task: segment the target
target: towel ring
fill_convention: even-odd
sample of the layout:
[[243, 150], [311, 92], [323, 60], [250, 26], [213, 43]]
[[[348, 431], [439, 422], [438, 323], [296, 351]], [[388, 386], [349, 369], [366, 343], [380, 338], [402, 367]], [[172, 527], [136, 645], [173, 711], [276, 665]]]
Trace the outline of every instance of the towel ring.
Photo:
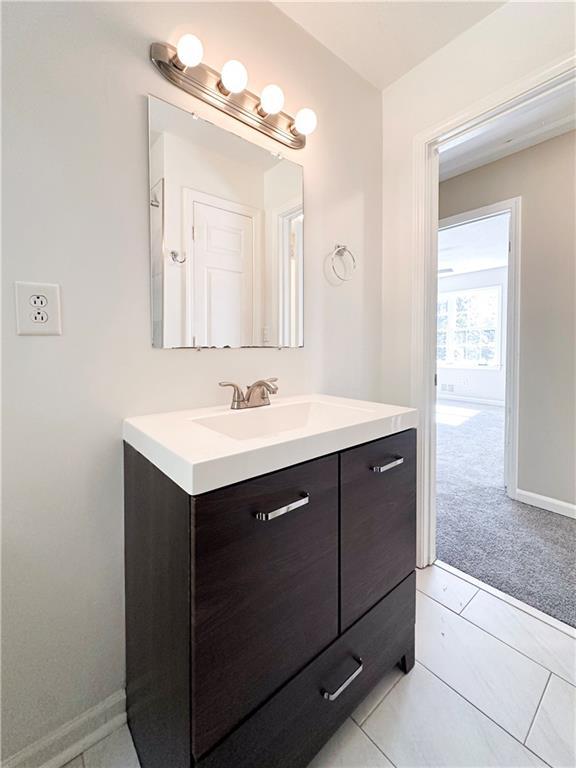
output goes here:
[[[345, 245], [341, 244], [336, 244], [331, 255], [331, 268], [335, 276], [342, 282], [346, 282], [352, 279], [352, 276], [357, 266], [356, 258], [349, 248]], [[349, 271], [344, 264], [347, 256], [351, 264], [351, 268]], [[339, 262], [343, 267], [336, 267]]]

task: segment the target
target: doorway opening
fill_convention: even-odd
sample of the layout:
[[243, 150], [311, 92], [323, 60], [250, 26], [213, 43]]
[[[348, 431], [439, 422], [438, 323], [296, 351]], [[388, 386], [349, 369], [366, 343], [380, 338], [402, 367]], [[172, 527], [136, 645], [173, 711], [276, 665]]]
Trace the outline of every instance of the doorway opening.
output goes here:
[[[459, 214], [440, 221], [438, 237], [437, 380], [436, 424], [437, 444], [437, 554], [441, 560], [468, 572], [476, 570], [474, 560], [485, 553], [476, 538], [485, 538], [490, 525], [485, 511], [497, 501], [501, 504], [514, 485], [515, 459], [513, 432], [516, 421], [515, 387], [509, 386], [510, 393], [507, 401], [507, 352], [518, 347], [513, 337], [516, 324], [508, 321], [509, 293], [513, 300], [516, 285], [509, 285], [509, 275], [514, 278], [515, 270], [509, 268], [512, 258], [511, 219], [516, 210], [515, 200]], [[511, 304], [510, 315], [514, 317], [516, 308]]]

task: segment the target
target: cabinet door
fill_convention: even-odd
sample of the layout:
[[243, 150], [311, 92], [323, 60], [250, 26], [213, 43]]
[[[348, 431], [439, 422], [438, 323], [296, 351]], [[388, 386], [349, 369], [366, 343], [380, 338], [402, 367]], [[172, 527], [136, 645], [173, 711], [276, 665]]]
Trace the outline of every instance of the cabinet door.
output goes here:
[[338, 456], [330, 456], [200, 496], [193, 500], [192, 642], [192, 747], [195, 758], [203, 754], [277, 690], [338, 635]]
[[391, 590], [415, 568], [416, 528], [416, 429], [403, 432], [341, 453], [341, 630], [346, 629]]

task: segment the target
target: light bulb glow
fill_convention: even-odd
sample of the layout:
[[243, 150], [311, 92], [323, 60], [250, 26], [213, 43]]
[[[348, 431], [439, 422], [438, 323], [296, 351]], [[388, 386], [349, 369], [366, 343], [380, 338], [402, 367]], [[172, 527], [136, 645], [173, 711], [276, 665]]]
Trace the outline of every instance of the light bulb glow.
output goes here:
[[317, 117], [315, 112], [309, 108], [301, 108], [296, 114], [294, 122], [294, 129], [300, 134], [307, 136], [314, 132], [317, 126]]
[[264, 87], [260, 95], [260, 108], [263, 113], [272, 115], [277, 114], [281, 111], [284, 105], [284, 94], [281, 88], [278, 85], [270, 84]]
[[193, 67], [198, 65], [202, 60], [204, 52], [202, 43], [196, 35], [189, 34], [185, 34], [178, 40], [177, 47], [177, 55], [180, 62], [187, 67]]
[[225, 90], [231, 93], [240, 93], [246, 88], [248, 80], [248, 74], [246, 69], [242, 63], [236, 60], [229, 60], [223, 66], [221, 74], [221, 82]]

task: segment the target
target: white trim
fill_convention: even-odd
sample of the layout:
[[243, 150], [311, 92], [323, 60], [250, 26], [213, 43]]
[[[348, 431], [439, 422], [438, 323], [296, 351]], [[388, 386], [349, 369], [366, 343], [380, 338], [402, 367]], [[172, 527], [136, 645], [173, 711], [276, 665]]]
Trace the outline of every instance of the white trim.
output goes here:
[[508, 604], [526, 613], [571, 637], [576, 639], [576, 628], [569, 625], [519, 600], [452, 566], [440, 560], [436, 560], [433, 565], [490, 594]]
[[26, 747], [3, 762], [1, 768], [28, 768], [32, 765], [42, 768], [60, 768], [86, 750], [121, 727], [126, 723], [125, 698], [125, 690], [119, 690], [101, 702], [48, 735]]
[[576, 519], [576, 504], [571, 503], [560, 500], [517, 488], [513, 497], [517, 501], [568, 517]]
[[[437, 244], [439, 171], [438, 144], [463, 135], [471, 129], [517, 109], [547, 93], [564, 83], [573, 81], [576, 74], [576, 56], [572, 55], [530, 76], [510, 85], [444, 122], [417, 135], [413, 143], [413, 232], [412, 239], [415, 257], [412, 261], [412, 286], [411, 403], [420, 411], [417, 481], [417, 563], [420, 568], [433, 563], [436, 557], [435, 471], [435, 432], [433, 406], [436, 398], [434, 383], [435, 363], [435, 322], [437, 287]], [[516, 234], [516, 244], [519, 236], [519, 228]]]
[[[510, 210], [513, 203], [517, 198], [511, 198], [474, 209], [469, 210], [444, 218], [439, 221], [439, 229], [449, 229], [467, 223], [478, 221], [500, 215]], [[499, 269], [498, 265], [489, 269]], [[481, 269], [475, 271], [489, 271]], [[452, 275], [445, 275], [448, 277], [454, 276]]]
[[[274, 326], [268, 329], [269, 337], [268, 343], [270, 346], [270, 338], [274, 340], [277, 347], [291, 346], [286, 340], [283, 335], [286, 323], [284, 301], [286, 273], [285, 252], [284, 244], [282, 242], [284, 234], [284, 224], [287, 219], [304, 213], [302, 198], [292, 198], [276, 208], [266, 212], [267, 245], [266, 249], [267, 259], [265, 266], [266, 278], [266, 298], [275, 297], [277, 301], [276, 311], [271, 315], [266, 308], [266, 320], [274, 319]], [[298, 343], [297, 347], [303, 346], [303, 322], [299, 323], [299, 335], [302, 340], [302, 344]], [[300, 290], [300, 313], [303, 318], [303, 290]], [[300, 269], [300, 279], [303, 280], [303, 270]]]
[[521, 275], [521, 198], [517, 197], [502, 203], [510, 206], [511, 213], [509, 227], [510, 247], [508, 269], [507, 304], [505, 391], [505, 433], [504, 478], [506, 494], [513, 499], [518, 483], [519, 408], [520, 348], [521, 341], [520, 331], [521, 302], [520, 297]]
[[413, 260], [412, 279], [413, 290], [412, 313], [412, 347], [411, 402], [419, 410], [419, 422], [417, 452], [417, 565], [422, 568], [434, 562], [436, 554], [436, 428], [434, 411], [436, 398], [434, 373], [436, 364], [436, 324], [428, 319], [434, 318], [437, 310], [437, 238], [439, 183], [439, 168], [437, 148], [430, 142], [416, 138], [414, 146], [414, 179], [413, 196], [414, 226], [414, 244], [416, 256]]

